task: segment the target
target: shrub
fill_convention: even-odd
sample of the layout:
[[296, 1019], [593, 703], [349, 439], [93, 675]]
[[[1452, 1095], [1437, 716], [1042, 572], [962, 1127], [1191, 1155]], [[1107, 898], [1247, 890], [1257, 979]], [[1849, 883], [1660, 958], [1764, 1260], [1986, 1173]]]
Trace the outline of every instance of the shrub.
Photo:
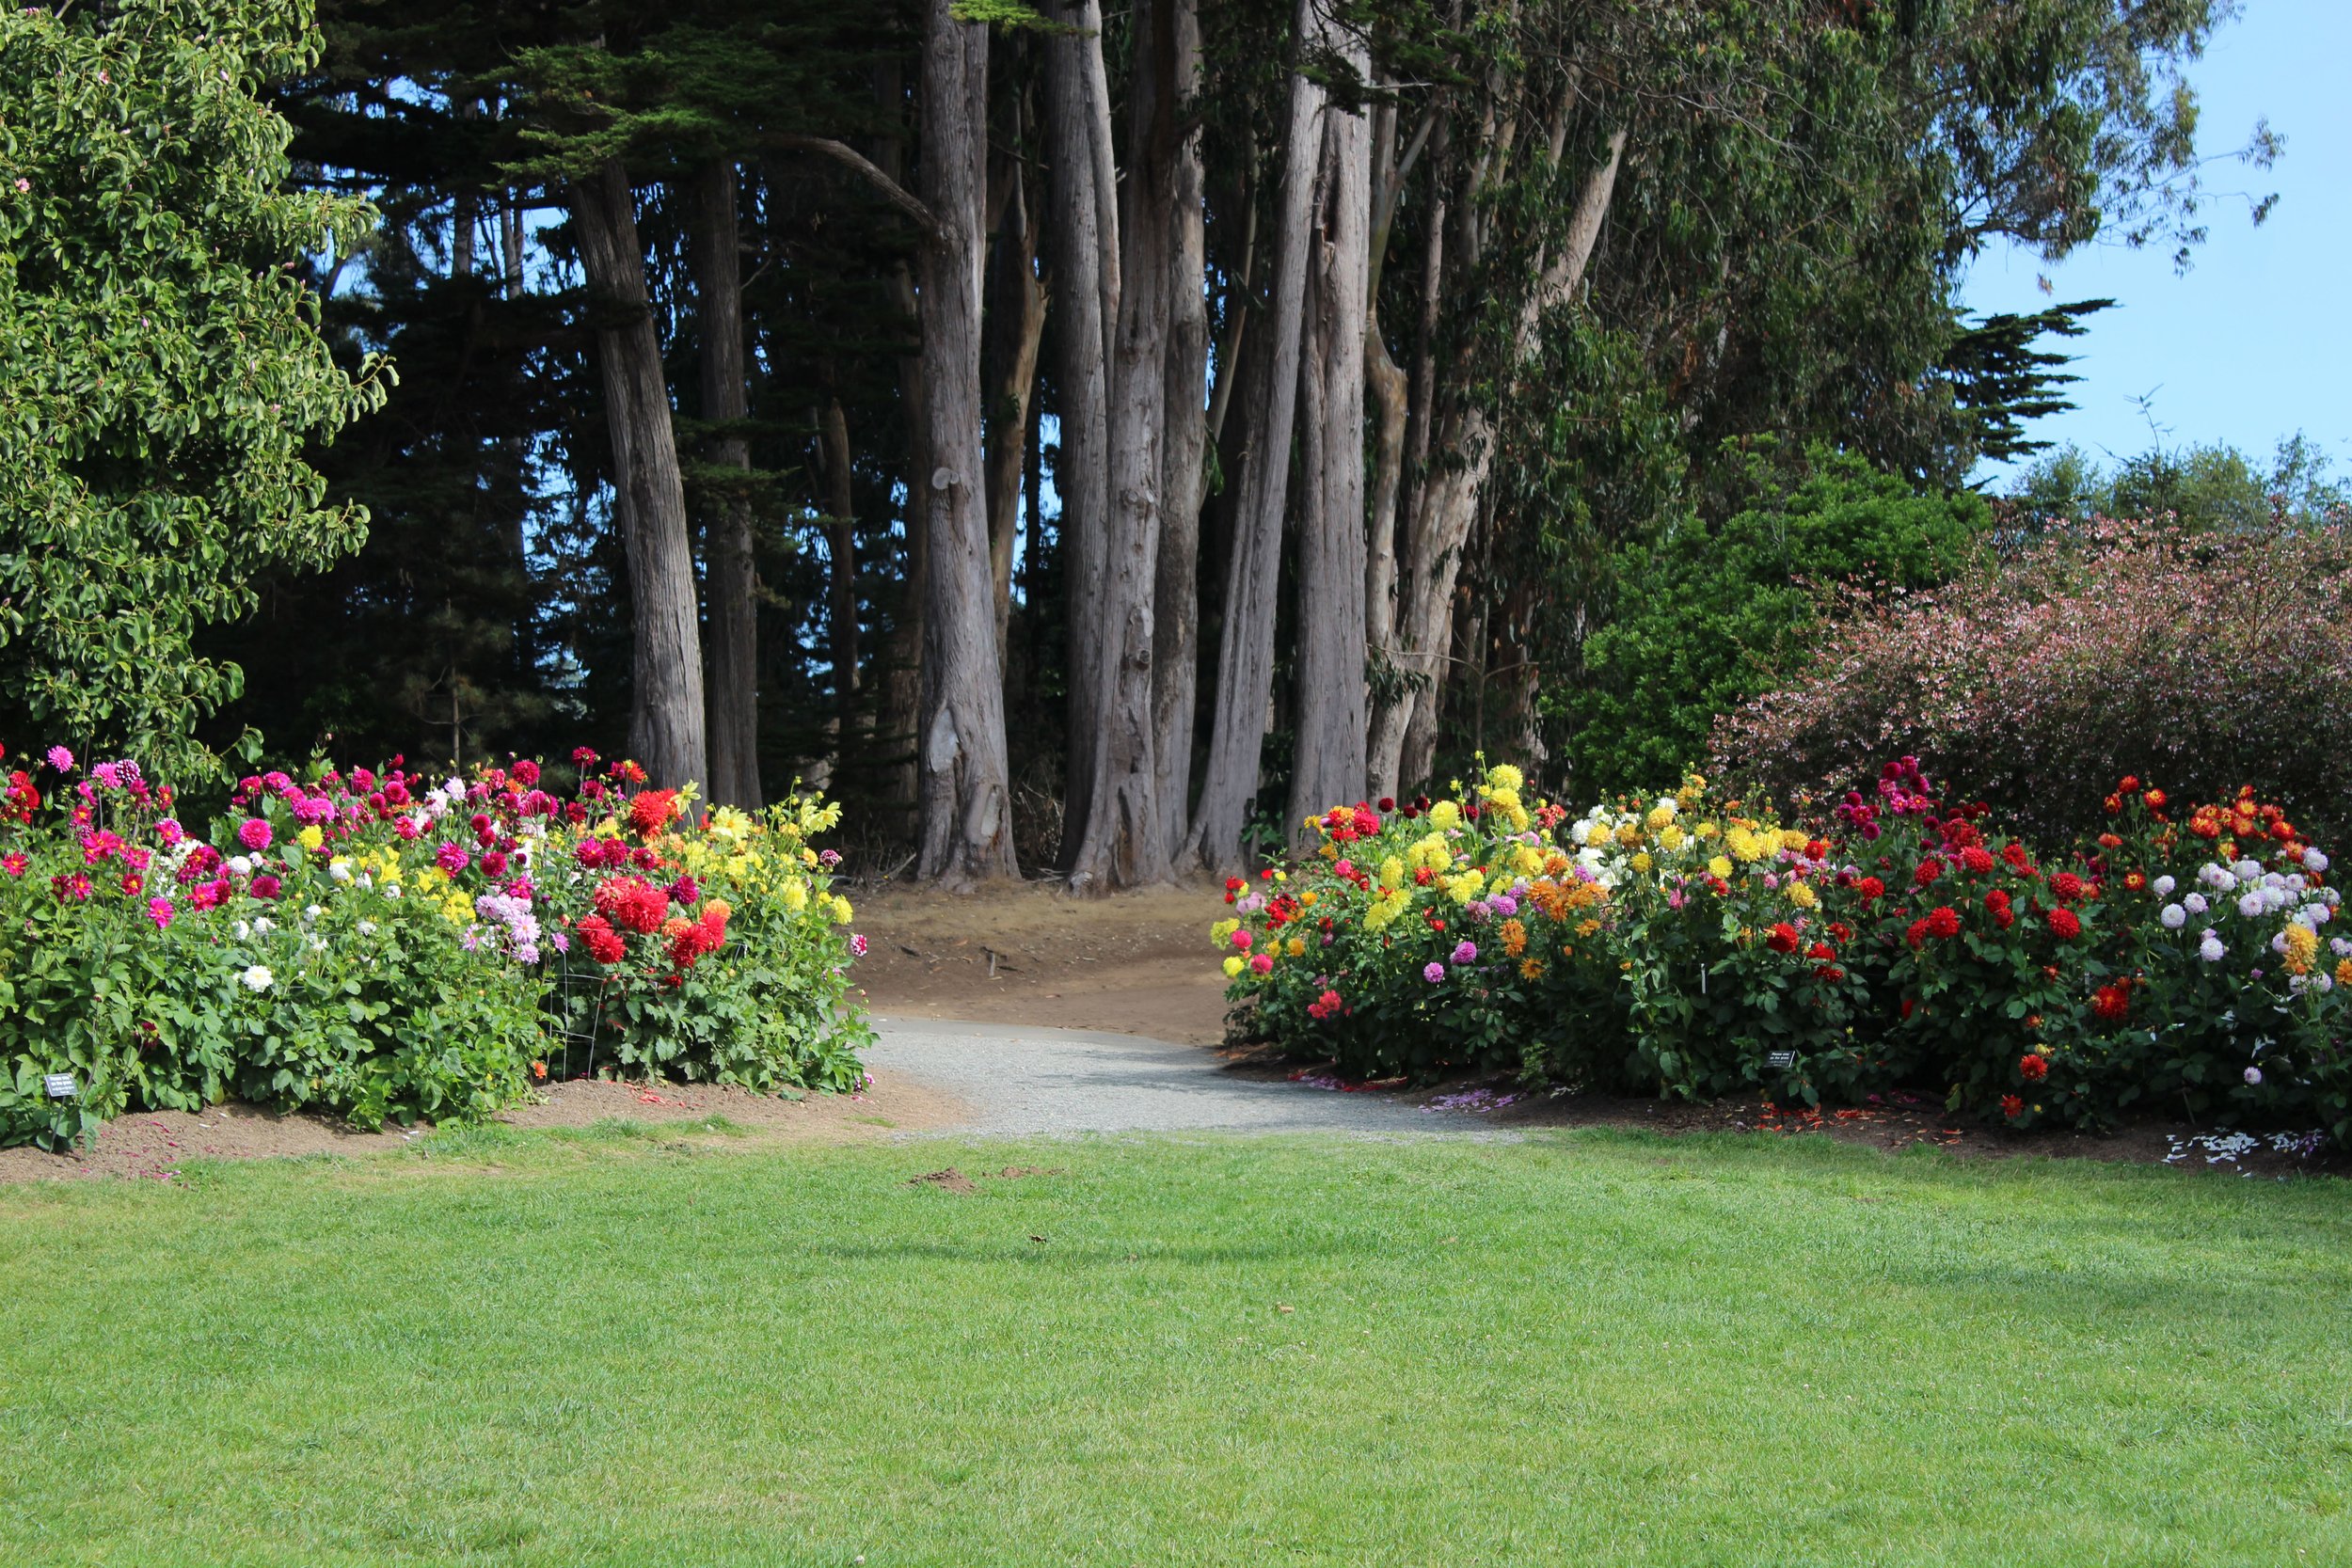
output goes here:
[[[1974, 494], [1923, 495], [1853, 456], [1815, 448], [1804, 475], [1762, 503], [1713, 525], [1692, 516], [1657, 543], [1622, 551], [1614, 570], [1621, 608], [1584, 645], [1585, 683], [1566, 700], [1571, 731], [1565, 751], [1575, 776], [1588, 786], [1616, 789], [1640, 779], [1671, 776], [1704, 752], [1715, 716], [1769, 688], [1816, 634], [1821, 588], [1851, 579], [1914, 589], [1949, 580], [1971, 560], [1991, 514]], [[1759, 468], [1754, 481], [1761, 489], [1772, 482]]]
[[[315, 1107], [368, 1127], [393, 1120], [476, 1118], [516, 1101], [550, 1070], [656, 1072], [771, 1088], [786, 1084], [845, 1088], [854, 1080], [864, 1024], [840, 1013], [856, 941], [844, 930], [850, 911], [831, 890], [831, 861], [805, 842], [833, 824], [836, 808], [797, 800], [755, 819], [723, 810], [693, 821], [681, 796], [644, 788], [633, 763], [595, 770], [592, 753], [576, 754], [587, 775], [569, 800], [548, 793], [530, 761], [435, 784], [402, 770], [322, 769], [307, 784], [278, 771], [245, 779], [209, 834], [189, 833], [174, 816], [174, 794], [123, 761], [79, 771], [63, 747], [9, 773], [0, 806], [0, 1142], [60, 1143], [127, 1109], [196, 1109], [232, 1095], [281, 1109]], [[47, 1075], [70, 1074], [77, 1092], [50, 1097]], [[622, 928], [607, 916], [632, 894]]]
[[318, 297], [291, 273], [298, 258], [365, 249], [375, 215], [360, 201], [290, 187], [289, 126], [257, 96], [265, 86], [312, 70], [320, 55], [310, 5], [294, 0], [126, 0], [105, 6], [14, 6], [0, 13], [0, 121], [8, 127], [0, 204], [0, 462], [8, 500], [0, 524], [0, 716], [56, 733], [127, 740], [183, 774], [217, 766], [189, 729], [237, 694], [240, 671], [196, 654], [198, 628], [241, 617], [258, 603], [255, 578], [276, 564], [316, 570], [362, 543], [365, 513], [326, 502], [310, 448], [384, 402], [385, 379], [372, 357], [355, 378], [339, 366], [320, 327]]
[[1988, 806], [1940, 799], [1914, 757], [1883, 766], [1871, 790], [1783, 816], [1690, 777], [1672, 794], [1608, 800], [1578, 816], [1521, 798], [1518, 771], [1498, 768], [1461, 799], [1340, 808], [1323, 817], [1320, 855], [1270, 872], [1262, 889], [1228, 883], [1236, 916], [1216, 927], [1235, 999], [1255, 998], [1271, 1038], [1371, 1077], [1514, 1069], [1534, 1078], [1695, 1099], [1747, 1091], [1816, 1104], [1915, 1089], [2006, 1125], [2105, 1125], [2137, 1105], [2238, 1122], [2321, 1124], [2352, 1140], [2352, 1065], [2341, 984], [2352, 985], [2352, 940], [2323, 937], [2340, 908], [2326, 859], [2280, 807], [2243, 791], [2183, 815], [2163, 791], [2129, 777], [2101, 797], [2098, 835], [2051, 847], [2007, 831]]
[[2184, 792], [2217, 799], [2246, 777], [2262, 778], [2316, 828], [2337, 830], [2352, 784], [2352, 539], [2336, 528], [2273, 535], [2197, 534], [2168, 527], [2103, 523], [1977, 569], [1943, 592], [1881, 599], [1823, 629], [1809, 665], [1780, 689], [1753, 701], [1719, 723], [1714, 743], [1720, 765], [1776, 792], [1858, 783], [1889, 750], [1914, 753], [1963, 797], [1994, 800], [2028, 830], [2052, 835], [2095, 831], [2108, 782], [2125, 774], [2162, 775]]

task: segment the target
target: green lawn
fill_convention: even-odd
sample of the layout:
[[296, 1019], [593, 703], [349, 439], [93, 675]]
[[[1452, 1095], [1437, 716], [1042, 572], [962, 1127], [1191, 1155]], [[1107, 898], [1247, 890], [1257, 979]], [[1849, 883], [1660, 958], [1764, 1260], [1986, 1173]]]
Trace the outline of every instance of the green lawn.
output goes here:
[[[2346, 1563], [2352, 1554], [2352, 1188], [2083, 1164], [1975, 1164], [1808, 1144], [1565, 1134], [1513, 1145], [1211, 1139], [712, 1152], [626, 1128], [585, 1136], [466, 1134], [372, 1161], [205, 1167], [182, 1190], [132, 1182], [0, 1190], [0, 1563], [644, 1563], [647, 1564], [1770, 1563]], [[1018, 1163], [1063, 1169], [957, 1196], [907, 1179], [952, 1162], [973, 1175]]]

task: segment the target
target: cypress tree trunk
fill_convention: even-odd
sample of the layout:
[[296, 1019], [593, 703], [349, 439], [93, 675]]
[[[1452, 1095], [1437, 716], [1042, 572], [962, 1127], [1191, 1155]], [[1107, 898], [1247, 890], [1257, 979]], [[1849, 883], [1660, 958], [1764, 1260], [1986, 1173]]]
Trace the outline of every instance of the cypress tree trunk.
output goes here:
[[828, 489], [828, 544], [830, 558], [830, 656], [834, 666], [841, 743], [846, 747], [853, 731], [857, 697], [860, 688], [854, 509], [850, 449], [845, 414], [838, 397], [829, 399], [821, 419], [821, 436]]
[[927, 0], [922, 54], [922, 198], [936, 227], [921, 253], [919, 298], [930, 472], [917, 476], [925, 553], [925, 617], [921, 690], [919, 873], [958, 891], [1014, 874], [1002, 690], [996, 654], [982, 461], [979, 354], [987, 112], [987, 25], [956, 21], [949, 0]]
[[[1301, 320], [1307, 279], [1312, 190], [1320, 146], [1325, 90], [1295, 69], [1290, 83], [1284, 162], [1274, 236], [1275, 285], [1263, 332], [1269, 341], [1265, 376], [1254, 386], [1241, 471], [1220, 641], [1216, 701], [1207, 768], [1183, 857], [1185, 866], [1219, 872], [1237, 868], [1242, 863], [1241, 834], [1258, 778], [1271, 693], [1276, 608], [1284, 508], [1300, 372]], [[1296, 27], [1302, 49], [1313, 27], [1312, 0], [1299, 0]]]
[[[755, 810], [762, 803], [757, 754], [756, 596], [752, 509], [748, 498], [739, 493], [716, 499], [707, 527], [707, 713], [711, 800]], [[732, 159], [721, 158], [703, 167], [695, 179], [691, 263], [701, 318], [700, 392], [705, 420], [739, 422], [748, 417], [737, 214], [738, 177]], [[715, 438], [707, 454], [712, 465], [749, 473], [748, 441], [737, 434]]]
[[609, 159], [598, 170], [570, 180], [567, 193], [605, 394], [631, 590], [634, 653], [629, 747], [656, 784], [672, 787], [707, 782], [704, 688], [690, 533], [662, 360], [648, 305], [644, 256], [635, 222], [633, 192], [620, 162]]
[[1208, 434], [1205, 400], [1208, 360], [1202, 159], [1199, 129], [1192, 124], [1201, 68], [1200, 37], [1195, 0], [1162, 0], [1167, 14], [1173, 127], [1178, 135], [1170, 193], [1165, 415], [1160, 547], [1155, 586], [1152, 714], [1160, 817], [1169, 861], [1179, 852], [1187, 826], [1197, 701], [1200, 519]]
[[[1096, 613], [1100, 616], [1099, 733], [1086, 832], [1073, 865], [1073, 890], [1100, 891], [1163, 880], [1168, 873], [1169, 847], [1161, 818], [1154, 667], [1168, 409], [1173, 256], [1178, 247], [1179, 167], [1177, 0], [1144, 0], [1135, 13], [1135, 68], [1131, 75], [1131, 160], [1121, 228], [1120, 292], [1110, 380], [1110, 520]], [[1181, 393], [1187, 410], [1202, 406], [1197, 384]]]
[[1110, 337], [1119, 316], [1119, 228], [1109, 140], [1109, 108], [1101, 56], [1102, 16], [1097, 0], [1056, 0], [1046, 13], [1063, 30], [1048, 37], [1044, 125], [1052, 209], [1049, 246], [1057, 361], [1057, 387], [1060, 437], [1054, 477], [1060, 511], [1068, 636], [1066, 673], [1069, 700], [1062, 851], [1065, 865], [1073, 865], [1084, 839], [1092, 795], [1102, 683], [1101, 578], [1111, 499], [1109, 484]]
[[[1370, 136], [1364, 115], [1333, 108], [1325, 111], [1319, 210], [1311, 237], [1301, 395], [1307, 405], [1303, 472], [1308, 502], [1300, 508], [1295, 747], [1289, 805], [1292, 837], [1305, 845], [1304, 817], [1361, 797], [1365, 781], [1366, 550], [1363, 427], [1370, 208]], [[1324, 40], [1364, 73], [1370, 61], [1360, 36], [1324, 22]]]
[[1019, 531], [1025, 451], [1046, 312], [1046, 292], [1037, 276], [1039, 221], [1026, 166], [1018, 156], [1009, 156], [1001, 177], [1008, 182], [1001, 223], [992, 250], [984, 326], [992, 394], [989, 408], [986, 483], [993, 602], [999, 663], [1004, 660], [1009, 634], [1012, 557]]

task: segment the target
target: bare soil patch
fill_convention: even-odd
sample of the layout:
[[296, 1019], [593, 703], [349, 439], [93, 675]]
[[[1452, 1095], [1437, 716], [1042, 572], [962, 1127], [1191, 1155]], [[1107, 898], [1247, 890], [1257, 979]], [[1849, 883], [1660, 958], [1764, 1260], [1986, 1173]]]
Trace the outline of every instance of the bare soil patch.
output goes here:
[[874, 1013], [896, 1016], [1040, 1025], [1140, 1035], [1178, 1043], [1214, 1045], [1224, 1040], [1225, 986], [1208, 927], [1228, 912], [1219, 891], [1205, 884], [1093, 898], [1073, 896], [1053, 884], [1032, 883], [963, 896], [902, 887], [887, 888], [857, 899], [857, 927], [870, 945], [854, 971]]
[[2104, 1134], [2058, 1128], [2013, 1132], [1947, 1115], [1939, 1102], [1919, 1095], [1898, 1094], [1860, 1107], [1784, 1106], [1754, 1097], [1696, 1103], [1531, 1088], [1507, 1078], [1468, 1078], [1418, 1086], [1404, 1082], [1347, 1080], [1328, 1062], [1300, 1062], [1263, 1044], [1224, 1049], [1228, 1072], [1258, 1080], [1283, 1079], [1318, 1091], [1376, 1095], [1420, 1105], [1431, 1113], [1470, 1114], [1495, 1128], [1596, 1127], [1675, 1134], [1721, 1132], [1821, 1137], [1892, 1151], [1928, 1145], [1961, 1158], [2059, 1158], [2155, 1164], [2254, 1176], [2352, 1175], [2352, 1158], [2312, 1140], [2219, 1132], [2209, 1126], [2153, 1118], [2130, 1122]]
[[[752, 1148], [781, 1143], [856, 1141], [955, 1124], [965, 1115], [960, 1101], [929, 1085], [894, 1076], [882, 1078], [856, 1095], [810, 1094], [795, 1099], [707, 1085], [649, 1084], [583, 1080], [548, 1085], [542, 1101], [512, 1108], [497, 1119], [520, 1128], [578, 1128], [612, 1120], [691, 1123], [719, 1117], [742, 1133], [739, 1147]], [[183, 1162], [199, 1159], [246, 1159], [324, 1154], [353, 1155], [398, 1148], [424, 1134], [424, 1128], [362, 1132], [327, 1117], [305, 1114], [280, 1115], [232, 1102], [199, 1113], [152, 1112], [123, 1117], [101, 1129], [90, 1147], [56, 1154], [26, 1148], [0, 1149], [0, 1182], [104, 1177], [170, 1180]]]
[[[942, 1170], [919, 1175], [908, 1180], [906, 1185], [930, 1185], [956, 1195], [969, 1195], [979, 1191], [979, 1183], [951, 1165]], [[1049, 1168], [1009, 1165], [994, 1173], [981, 1172], [982, 1180], [1013, 1180], [1035, 1177], [1052, 1177], [1066, 1174], [1062, 1167]]]

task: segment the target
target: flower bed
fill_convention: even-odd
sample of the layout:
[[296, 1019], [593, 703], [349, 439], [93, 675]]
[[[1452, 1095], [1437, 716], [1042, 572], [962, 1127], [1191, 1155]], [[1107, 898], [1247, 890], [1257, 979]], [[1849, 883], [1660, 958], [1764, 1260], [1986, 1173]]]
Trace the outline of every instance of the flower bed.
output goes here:
[[771, 1088], [850, 1086], [866, 1028], [843, 1007], [849, 963], [864, 943], [846, 930], [851, 909], [831, 887], [835, 856], [807, 842], [835, 823], [838, 807], [799, 798], [762, 813], [692, 812], [691, 795], [644, 788], [642, 769], [576, 752], [577, 787], [561, 795], [531, 760], [438, 781], [405, 768], [319, 768], [305, 782], [276, 771], [245, 779], [207, 834], [178, 820], [173, 791], [122, 761], [79, 769], [64, 747], [7, 772], [0, 821], [0, 1142], [58, 1143], [128, 1109], [192, 1109], [233, 1096], [278, 1108], [317, 1107], [359, 1123], [480, 1117], [525, 1097], [535, 1080], [608, 1069]]
[[2100, 802], [2106, 830], [2076, 844], [2038, 846], [2004, 831], [1986, 805], [1939, 800], [1914, 758], [1885, 766], [1874, 792], [1780, 815], [1689, 777], [1674, 794], [1606, 801], [1581, 815], [1521, 797], [1522, 776], [1504, 766], [1448, 800], [1340, 806], [1318, 819], [1320, 854], [1226, 888], [1236, 915], [1216, 928], [1235, 1001], [1249, 1001], [1271, 1039], [1367, 1076], [1509, 1069], [1551, 1082], [1692, 1098], [1756, 1091], [1787, 1102], [1860, 1101], [1909, 1087], [2007, 1125], [2105, 1125], [2131, 1107], [2234, 1123], [2322, 1126], [2352, 1142], [2352, 1065], [2342, 986], [2352, 986], [2352, 941], [2328, 935], [2340, 903], [2324, 853], [2252, 790], [2187, 811], [2130, 777]]

